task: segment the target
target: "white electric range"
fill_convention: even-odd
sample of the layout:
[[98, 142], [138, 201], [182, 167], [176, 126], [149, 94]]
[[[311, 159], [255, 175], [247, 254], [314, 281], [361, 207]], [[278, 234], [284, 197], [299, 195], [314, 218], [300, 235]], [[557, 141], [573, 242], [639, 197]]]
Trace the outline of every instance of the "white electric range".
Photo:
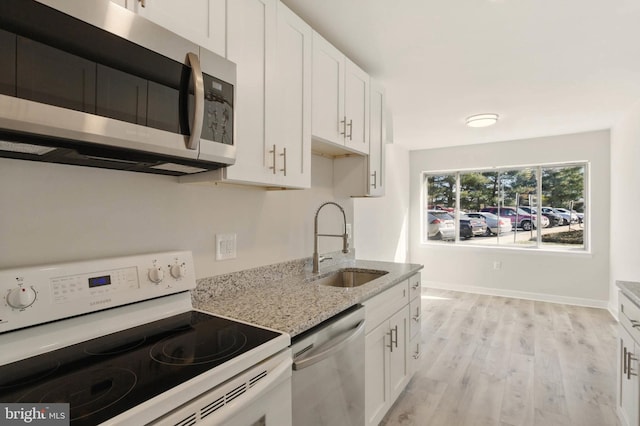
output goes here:
[[289, 335], [192, 309], [190, 291], [196, 284], [192, 255], [187, 250], [6, 270], [0, 272], [0, 403], [70, 403], [71, 425], [146, 425], [291, 425], [291, 357]]

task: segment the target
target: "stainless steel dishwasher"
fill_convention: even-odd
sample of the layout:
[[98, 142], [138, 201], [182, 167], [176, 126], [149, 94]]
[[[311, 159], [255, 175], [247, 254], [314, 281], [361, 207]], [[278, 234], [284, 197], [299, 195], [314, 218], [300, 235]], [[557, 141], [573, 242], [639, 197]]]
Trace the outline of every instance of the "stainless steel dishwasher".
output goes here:
[[293, 426], [331, 426], [364, 425], [364, 374], [364, 334], [365, 324], [363, 307], [359, 305], [325, 322], [294, 340], [292, 347], [294, 356], [292, 382]]

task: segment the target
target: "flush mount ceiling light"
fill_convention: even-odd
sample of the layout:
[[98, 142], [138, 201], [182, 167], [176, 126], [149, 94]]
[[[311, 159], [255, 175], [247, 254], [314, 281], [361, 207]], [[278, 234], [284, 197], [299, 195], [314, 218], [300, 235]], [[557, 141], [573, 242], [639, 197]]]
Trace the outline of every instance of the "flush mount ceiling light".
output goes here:
[[470, 127], [485, 127], [493, 125], [496, 123], [499, 117], [498, 114], [492, 113], [487, 113], [483, 114], [479, 114], [470, 116], [466, 118], [466, 125]]

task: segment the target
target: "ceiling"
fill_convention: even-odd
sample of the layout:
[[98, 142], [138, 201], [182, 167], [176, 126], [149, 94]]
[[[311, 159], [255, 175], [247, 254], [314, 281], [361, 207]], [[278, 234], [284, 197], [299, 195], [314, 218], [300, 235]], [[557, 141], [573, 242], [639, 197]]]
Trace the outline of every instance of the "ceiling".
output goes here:
[[[385, 86], [393, 120], [394, 142], [410, 149], [421, 149], [520, 139], [609, 128], [640, 99], [640, 2], [635, 0], [282, 0], [288, 6], [328, 40]], [[466, 116], [488, 112], [498, 113], [501, 119], [494, 127], [470, 129], [463, 124]]]

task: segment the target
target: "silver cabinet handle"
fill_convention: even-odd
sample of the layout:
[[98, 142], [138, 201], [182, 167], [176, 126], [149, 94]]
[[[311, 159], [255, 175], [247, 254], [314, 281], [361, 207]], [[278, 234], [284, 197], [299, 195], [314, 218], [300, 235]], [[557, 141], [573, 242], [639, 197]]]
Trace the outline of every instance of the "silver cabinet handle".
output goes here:
[[354, 329], [350, 329], [315, 349], [306, 353], [304, 357], [295, 359], [293, 363], [293, 370], [300, 370], [317, 363], [333, 355], [358, 337], [364, 333], [365, 325], [365, 320], [361, 320]]
[[419, 342], [416, 346], [416, 351], [413, 355], [413, 358], [417, 360], [418, 359], [422, 356], [422, 352], [420, 350], [420, 345]]
[[[352, 140], [353, 121], [352, 119], [351, 119], [350, 118], [349, 123], [347, 126], [349, 127], [349, 133], [347, 137], [350, 139], [348, 140]], [[346, 129], [345, 127], [345, 131], [346, 133]], [[346, 118], [345, 119], [346, 121]]]
[[389, 334], [389, 345], [386, 346], [390, 349], [391, 354], [393, 351], [393, 329], [390, 329], [387, 334]]
[[269, 151], [270, 154], [272, 154], [272, 166], [269, 167], [269, 169], [273, 171], [273, 174], [276, 174], [276, 146], [274, 143], [272, 150]]
[[373, 183], [371, 185], [375, 190], [377, 187], [377, 171], [374, 171], [371, 175], [373, 178]]
[[632, 327], [636, 328], [640, 327], [640, 321], [634, 320], [633, 319], [631, 320], [630, 321], [632, 325]]
[[627, 379], [630, 380], [632, 375], [637, 376], [638, 374], [632, 372], [631, 363], [632, 360], [637, 360], [637, 358], [633, 357], [632, 353], [630, 351], [626, 351], [626, 355], [628, 359], [627, 362]]
[[283, 157], [283, 168], [279, 170], [282, 171], [285, 177], [286, 177], [287, 173], [287, 153], [286, 148], [287, 147], [283, 148], [283, 153], [279, 155]]
[[392, 341], [392, 343], [394, 343], [396, 348], [398, 348], [398, 325], [396, 325], [392, 331], [395, 331], [395, 340]]
[[420, 286], [420, 282], [418, 281], [415, 283], [411, 285], [413, 286], [411, 286], [413, 290], [417, 290]]
[[627, 373], [627, 348], [625, 347], [623, 347], [623, 375]]
[[343, 127], [343, 131], [339, 134], [346, 137], [346, 115], [343, 120], [340, 121], [340, 123]]
[[422, 314], [420, 311], [420, 307], [419, 307], [415, 310], [417, 310], [417, 314], [412, 318], [417, 322], [419, 322], [421, 320]]
[[204, 87], [203, 78], [199, 58], [197, 54], [190, 51], [187, 55], [187, 63], [191, 68], [192, 76], [194, 84], [194, 91], [195, 105], [192, 125], [190, 130], [190, 134], [186, 143], [186, 148], [193, 150], [198, 150], [201, 135], [204, 117]]

